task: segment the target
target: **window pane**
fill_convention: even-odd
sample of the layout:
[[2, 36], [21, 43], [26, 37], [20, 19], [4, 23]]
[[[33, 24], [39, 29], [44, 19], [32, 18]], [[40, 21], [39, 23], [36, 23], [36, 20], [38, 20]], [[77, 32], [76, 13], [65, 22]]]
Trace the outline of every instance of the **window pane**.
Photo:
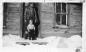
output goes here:
[[66, 13], [66, 3], [62, 3], [62, 12], [65, 13]]
[[62, 15], [62, 24], [65, 25], [66, 25], [66, 15]]
[[57, 14], [56, 17], [56, 22], [59, 26], [60, 24], [60, 14]]
[[56, 13], [61, 13], [61, 3], [57, 3], [56, 6]]

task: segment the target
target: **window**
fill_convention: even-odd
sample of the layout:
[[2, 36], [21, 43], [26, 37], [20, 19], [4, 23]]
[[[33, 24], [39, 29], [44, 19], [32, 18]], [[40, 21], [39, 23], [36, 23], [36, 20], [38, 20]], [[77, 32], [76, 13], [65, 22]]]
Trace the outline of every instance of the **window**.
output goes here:
[[56, 23], [56, 25], [67, 25], [67, 14], [68, 14], [67, 10], [68, 6], [67, 8], [67, 3], [55, 3], [55, 13], [56, 19], [55, 17]]

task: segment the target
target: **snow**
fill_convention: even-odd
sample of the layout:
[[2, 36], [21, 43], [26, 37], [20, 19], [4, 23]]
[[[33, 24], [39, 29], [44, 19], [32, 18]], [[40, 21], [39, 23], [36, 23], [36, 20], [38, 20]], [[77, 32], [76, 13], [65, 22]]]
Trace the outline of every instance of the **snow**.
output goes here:
[[[38, 48], [39, 49], [39, 48], [47, 48], [47, 49], [51, 47], [57, 49], [57, 48], [74, 48], [77, 49], [78, 47], [81, 47], [81, 41], [82, 41], [81, 37], [79, 35], [74, 35], [68, 38], [65, 38], [65, 37], [56, 37], [56, 36], [50, 36], [50, 37], [42, 38], [43, 39], [39, 38], [36, 40], [33, 41], [32, 40], [26, 40], [20, 37], [20, 36], [17, 36], [17, 35], [11, 35], [10, 33], [9, 35], [5, 35], [5, 36], [3, 36], [3, 45], [5, 48], [6, 46], [13, 46], [13, 47], [29, 47], [29, 48]], [[29, 45], [26, 45], [24, 46], [24, 45], [17, 44], [17, 42], [26, 42], [29, 43]], [[41, 43], [44, 43], [44, 44], [40, 45]], [[45, 44], [46, 43], [46, 44]]]
[[66, 40], [67, 44], [70, 48], [77, 48], [82, 46], [82, 40], [80, 36], [76, 35], [75, 35], [71, 37]]

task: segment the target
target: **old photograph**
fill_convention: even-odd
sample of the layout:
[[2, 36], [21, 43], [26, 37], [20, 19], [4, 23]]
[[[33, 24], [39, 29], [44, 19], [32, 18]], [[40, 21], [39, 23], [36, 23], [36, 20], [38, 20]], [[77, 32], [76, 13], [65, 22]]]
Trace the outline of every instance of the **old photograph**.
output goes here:
[[76, 50], [74, 51], [79, 52], [80, 52], [82, 47], [82, 17], [83, 19], [82, 14], [83, 3], [73, 3], [61, 2], [47, 3], [31, 2], [26, 3], [26, 2], [17, 3], [15, 2], [3, 2], [3, 47], [10, 47], [8, 46], [13, 47], [42, 47], [49, 48], [47, 47], [61, 48], [75, 48]]

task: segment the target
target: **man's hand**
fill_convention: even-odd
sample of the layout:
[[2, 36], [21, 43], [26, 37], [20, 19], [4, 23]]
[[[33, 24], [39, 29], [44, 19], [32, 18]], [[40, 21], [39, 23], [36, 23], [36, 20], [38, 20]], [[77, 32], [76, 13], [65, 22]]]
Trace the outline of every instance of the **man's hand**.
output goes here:
[[29, 32], [25, 31], [26, 34]]

